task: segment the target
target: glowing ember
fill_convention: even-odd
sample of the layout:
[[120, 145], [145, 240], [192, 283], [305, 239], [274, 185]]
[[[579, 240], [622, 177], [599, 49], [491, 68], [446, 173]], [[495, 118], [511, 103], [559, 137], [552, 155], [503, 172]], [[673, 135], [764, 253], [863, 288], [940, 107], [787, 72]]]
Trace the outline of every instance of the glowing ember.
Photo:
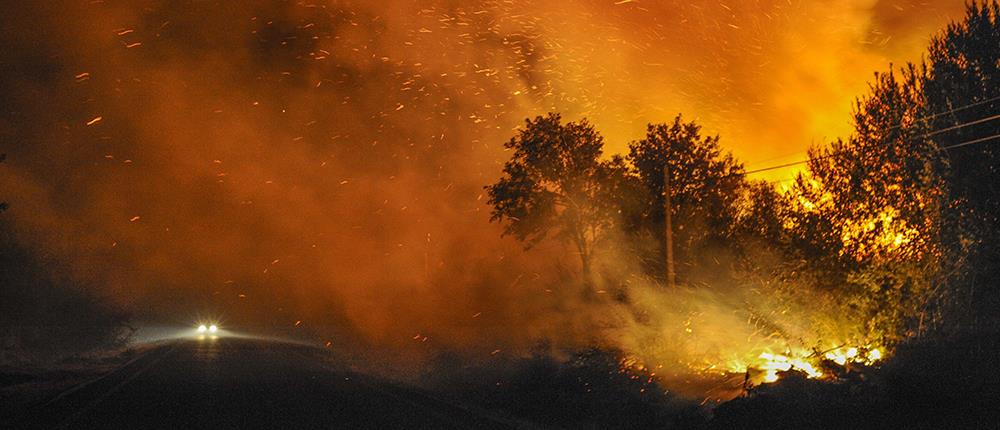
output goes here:
[[791, 358], [784, 355], [777, 354], [762, 353], [759, 358], [765, 361], [759, 367], [765, 371], [764, 378], [764, 382], [774, 382], [779, 379], [778, 372], [789, 371], [793, 369], [801, 371], [811, 378], [817, 378], [823, 375], [810, 363], [800, 358]]
[[[821, 354], [799, 351], [795, 353], [789, 352], [782, 354], [763, 353], [758, 357], [758, 361], [746, 366], [746, 370], [754, 369], [764, 372], [760, 381], [768, 383], [777, 382], [780, 378], [779, 372], [798, 371], [803, 373], [806, 377], [814, 379], [827, 378], [833, 376], [828, 372], [822, 371], [830, 365], [824, 365], [823, 358], [840, 366], [858, 365], [869, 366], [874, 365], [881, 361], [883, 357], [881, 349], [876, 347], [849, 347], [845, 348], [838, 348]], [[732, 372], [739, 372], [739, 368], [732, 368]]]

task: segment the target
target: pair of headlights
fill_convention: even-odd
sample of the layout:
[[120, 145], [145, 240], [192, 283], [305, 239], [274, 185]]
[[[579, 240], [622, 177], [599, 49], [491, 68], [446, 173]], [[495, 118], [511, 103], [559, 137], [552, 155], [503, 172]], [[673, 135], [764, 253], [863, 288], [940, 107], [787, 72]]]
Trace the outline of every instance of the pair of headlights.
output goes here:
[[200, 333], [215, 333], [218, 331], [218, 327], [214, 324], [208, 325], [207, 326], [203, 324], [197, 327], [197, 332]]

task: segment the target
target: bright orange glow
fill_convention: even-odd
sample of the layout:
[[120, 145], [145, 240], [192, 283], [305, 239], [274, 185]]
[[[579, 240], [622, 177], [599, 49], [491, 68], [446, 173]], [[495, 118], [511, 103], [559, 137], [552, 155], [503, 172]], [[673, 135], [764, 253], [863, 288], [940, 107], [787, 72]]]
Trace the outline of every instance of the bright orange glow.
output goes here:
[[[318, 2], [197, 2], [188, 10], [172, 2], [65, 2], [36, 11], [23, 23], [13, 19], [4, 33], [34, 42], [44, 27], [46, 40], [3, 52], [18, 71], [5, 80], [5, 103], [18, 113], [0, 124], [5, 141], [18, 142], [0, 172], [11, 238], [32, 252], [65, 266], [64, 275], [132, 313], [168, 320], [182, 310], [209, 307], [224, 310], [226, 331], [204, 319], [196, 334], [223, 332], [246, 325], [305, 329], [336, 339], [361, 339], [365, 347], [391, 349], [404, 365], [418, 370], [443, 351], [456, 351], [476, 359], [531, 353], [541, 343], [556, 351], [600, 345], [620, 348], [651, 369], [658, 365], [684, 375], [762, 369], [765, 381], [793, 368], [812, 376], [823, 372], [812, 349], [832, 343], [856, 345], [856, 353], [835, 352], [830, 360], [847, 363], [861, 356], [874, 363], [892, 352], [870, 346], [863, 323], [816, 311], [834, 308], [826, 296], [741, 285], [726, 283], [668, 297], [639, 276], [600, 286], [601, 297], [628, 297], [595, 304], [571, 294], [564, 247], [549, 240], [527, 251], [490, 222], [482, 186], [495, 180], [510, 154], [502, 147], [525, 118], [554, 111], [573, 121], [586, 116], [605, 137], [606, 154], [619, 153], [651, 123], [669, 121], [680, 111], [752, 168], [802, 159], [807, 146], [850, 133], [851, 100], [864, 92], [873, 71], [919, 58], [929, 35], [961, 12], [964, 2], [783, 0], [665, 1], [514, 1]], [[842, 242], [854, 243], [861, 234], [881, 231], [874, 254], [913, 244], [918, 226], [907, 225], [891, 207], [843, 230]], [[818, 211], [832, 204], [828, 195], [794, 201], [795, 211]], [[795, 167], [759, 176], [786, 180]], [[612, 255], [610, 266], [633, 263]]]

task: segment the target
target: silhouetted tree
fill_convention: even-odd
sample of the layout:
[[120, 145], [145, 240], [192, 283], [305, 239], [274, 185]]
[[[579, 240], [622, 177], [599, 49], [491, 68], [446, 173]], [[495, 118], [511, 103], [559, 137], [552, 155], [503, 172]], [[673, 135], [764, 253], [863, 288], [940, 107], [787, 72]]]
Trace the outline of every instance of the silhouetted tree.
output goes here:
[[910, 65], [899, 72], [877, 73], [868, 93], [858, 99], [854, 114], [854, 133], [845, 140], [838, 140], [829, 146], [810, 150], [809, 176], [800, 176], [790, 192], [792, 209], [787, 223], [793, 248], [799, 253], [800, 271], [813, 270], [820, 285], [835, 293], [864, 319], [873, 333], [893, 336], [926, 328], [933, 313], [934, 297], [942, 262], [941, 236], [944, 224], [944, 210], [948, 205], [945, 178], [947, 166], [941, 158], [924, 114], [919, 69]]
[[684, 122], [679, 114], [671, 123], [648, 125], [645, 139], [630, 143], [627, 159], [634, 167], [636, 174], [648, 193], [647, 204], [642, 209], [642, 224], [637, 226], [638, 233], [654, 239], [661, 249], [656, 258], [647, 258], [653, 270], [662, 272], [663, 252], [665, 245], [665, 215], [664, 168], [669, 167], [670, 196], [674, 237], [674, 250], [679, 279], [683, 280], [690, 267], [698, 264], [699, 251], [706, 250], [725, 241], [732, 228], [736, 212], [735, 207], [743, 183], [742, 164], [719, 148], [719, 136], [701, 136], [701, 126], [692, 121]]
[[778, 245], [787, 240], [782, 220], [786, 217], [787, 205], [785, 197], [777, 191], [774, 185], [766, 181], [760, 180], [745, 184], [745, 190], [736, 222], [737, 235], [744, 240], [752, 241], [756, 244]]
[[[845, 139], [809, 151], [808, 173], [799, 176], [789, 192], [778, 197], [763, 190], [751, 191], [751, 211], [745, 211], [741, 227], [750, 234], [774, 239], [787, 258], [784, 272], [825, 287], [866, 320], [875, 333], [898, 334], [915, 333], [939, 321], [942, 307], [958, 284], [956, 275], [971, 268], [995, 290], [995, 261], [1000, 260], [995, 244], [1000, 238], [1000, 199], [997, 195], [1000, 171], [995, 145], [983, 144], [943, 150], [948, 147], [1000, 134], [1000, 121], [989, 119], [1000, 112], [1000, 65], [1000, 7], [994, 2], [969, 4], [966, 17], [932, 40], [928, 67], [908, 65], [897, 72], [877, 73], [868, 93], [858, 99], [853, 116], [854, 132]], [[969, 295], [969, 302], [981, 302], [980, 296]], [[975, 276], [961, 283], [977, 283]]]
[[[1000, 290], [996, 283], [1000, 270], [1000, 148], [1000, 119], [989, 119], [1000, 114], [1000, 54], [1000, 4], [996, 1], [981, 2], [975, 1], [967, 6], [965, 18], [948, 26], [946, 30], [932, 39], [929, 50], [927, 72], [923, 85], [931, 130], [942, 130], [932, 137], [945, 150], [943, 154], [951, 168], [947, 180], [954, 208], [950, 211], [953, 227], [947, 236], [950, 256], [956, 260], [966, 258], [962, 280], [955, 283], [964, 286], [962, 309], [956, 316], [970, 316], [971, 323], [978, 326], [985, 323], [1000, 324], [995, 312], [1000, 305]], [[980, 312], [970, 312], [970, 307], [977, 308]], [[971, 142], [979, 142], [956, 147]]]
[[531, 246], [551, 234], [559, 239], [573, 244], [579, 254], [585, 280], [590, 282], [595, 242], [599, 242], [616, 222], [618, 210], [617, 195], [624, 184], [626, 167], [620, 156], [603, 161], [603, 137], [585, 120], [562, 124], [560, 114], [551, 113], [526, 120], [526, 125], [504, 146], [513, 151], [510, 160], [504, 165], [502, 178], [496, 183], [488, 186], [489, 204], [493, 206], [491, 220], [505, 223], [504, 231]]

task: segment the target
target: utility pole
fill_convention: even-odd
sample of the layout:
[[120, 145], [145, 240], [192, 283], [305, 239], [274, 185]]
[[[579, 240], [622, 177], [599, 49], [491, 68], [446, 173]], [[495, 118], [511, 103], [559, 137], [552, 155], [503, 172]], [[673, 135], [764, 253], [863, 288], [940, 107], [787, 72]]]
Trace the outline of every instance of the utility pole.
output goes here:
[[664, 201], [665, 223], [665, 251], [667, 284], [672, 290], [675, 286], [675, 272], [673, 250], [672, 217], [671, 210], [671, 197], [670, 176], [669, 163], [665, 161], [663, 169], [663, 185]]

